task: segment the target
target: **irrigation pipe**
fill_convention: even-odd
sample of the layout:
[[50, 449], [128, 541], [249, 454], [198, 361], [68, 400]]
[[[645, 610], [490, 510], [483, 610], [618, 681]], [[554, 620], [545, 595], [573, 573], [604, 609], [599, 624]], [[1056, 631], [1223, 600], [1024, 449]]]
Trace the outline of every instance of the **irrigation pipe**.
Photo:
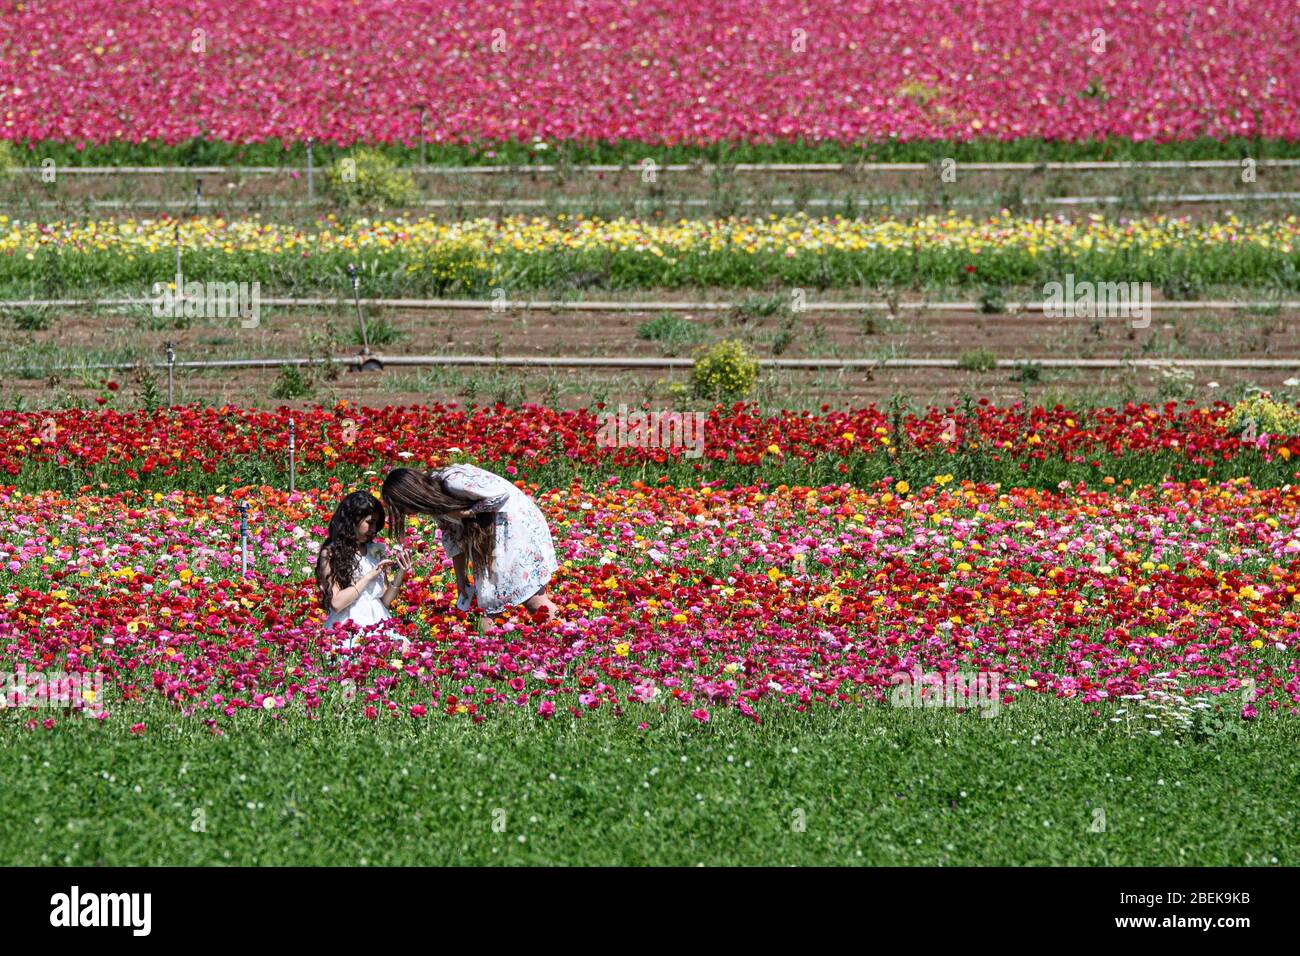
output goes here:
[[[701, 198], [677, 199], [655, 199], [640, 197], [609, 197], [594, 196], [582, 198], [563, 197], [504, 199], [428, 199], [410, 203], [407, 208], [515, 208], [582, 207], [614, 202], [681, 208], [704, 208], [719, 204], [717, 200]], [[1160, 194], [1139, 197], [1103, 196], [1027, 197], [1019, 200], [1022, 206], [1064, 206], [1117, 205], [1129, 202], [1153, 204], [1204, 204], [1300, 200], [1300, 192], [1271, 192], [1229, 193]], [[40, 208], [63, 208], [67, 206], [87, 206], [93, 208], [134, 209], [138, 208], [179, 209], [262, 208], [294, 208], [329, 205], [325, 200], [186, 200], [68, 200], [43, 200], [30, 204]], [[925, 199], [909, 197], [894, 199], [855, 197], [836, 198], [815, 197], [807, 199], [780, 198], [736, 200], [730, 204], [745, 207], [797, 207], [834, 208], [850, 204], [857, 207], [989, 207], [1003, 205], [998, 198], [961, 198]]]
[[[958, 162], [956, 168], [961, 171], [997, 172], [1002, 171], [1115, 171], [1145, 169], [1241, 169], [1243, 160], [1166, 160], [1159, 161], [991, 162]], [[655, 172], [711, 172], [715, 170], [762, 173], [768, 172], [811, 173], [859, 172], [918, 172], [935, 170], [937, 163], [788, 163], [686, 164], [655, 164]], [[267, 175], [305, 173], [307, 166], [60, 166], [57, 174], [104, 175]], [[450, 175], [492, 175], [566, 172], [617, 173], [623, 172], [640, 174], [644, 166], [638, 162], [627, 164], [581, 164], [563, 167], [554, 164], [457, 166], [413, 165], [402, 168], [411, 173]], [[1259, 159], [1254, 162], [1258, 168], [1281, 168], [1300, 167], [1300, 159]], [[6, 171], [12, 174], [41, 174], [40, 166], [22, 166]]]
[[[381, 356], [372, 354], [369, 358], [394, 367], [469, 366], [571, 368], [691, 368], [694, 362], [687, 358], [543, 356], [513, 356], [415, 355]], [[1014, 369], [1033, 364], [1045, 368], [1087, 369], [1158, 368], [1179, 367], [1217, 369], [1283, 369], [1300, 368], [1300, 357], [1277, 359], [1144, 359], [1022, 358], [997, 360], [996, 367]], [[961, 360], [956, 358], [914, 359], [831, 359], [821, 358], [793, 359], [773, 358], [757, 360], [762, 367], [789, 369], [866, 369], [961, 368]], [[331, 363], [346, 367], [357, 367], [360, 356], [351, 355], [335, 359], [286, 357], [274, 358], [178, 361], [174, 368], [207, 369], [228, 369], [298, 367]], [[0, 370], [4, 374], [92, 371], [120, 371], [145, 367], [166, 368], [169, 363], [157, 361], [53, 366], [40, 369], [19, 367]]]
[[[509, 311], [559, 311], [564, 312], [729, 311], [742, 307], [743, 303], [731, 302], [649, 301], [609, 301], [422, 299], [259, 298], [260, 305], [290, 308], [334, 307], [358, 303], [362, 306], [384, 308], [504, 312]], [[1153, 310], [1189, 311], [1259, 309], [1300, 309], [1300, 300], [1160, 300], [1149, 303]], [[0, 300], [0, 309], [153, 306], [155, 299], [103, 298], [99, 299], [52, 299]], [[834, 312], [889, 311], [894, 307], [888, 302], [847, 302], [806, 300], [798, 312], [821, 314]], [[979, 302], [969, 301], [946, 302], [901, 301], [895, 305], [900, 310], [978, 312], [983, 309]], [[1042, 302], [1007, 302], [1003, 312], [1043, 311], [1047, 304]], [[984, 318], [994, 319], [998, 313], [985, 313]]]

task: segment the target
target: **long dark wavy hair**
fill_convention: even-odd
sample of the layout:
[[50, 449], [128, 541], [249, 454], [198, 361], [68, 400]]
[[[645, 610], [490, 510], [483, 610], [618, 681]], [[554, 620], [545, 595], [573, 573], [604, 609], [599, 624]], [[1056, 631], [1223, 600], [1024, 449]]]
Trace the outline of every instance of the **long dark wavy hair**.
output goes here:
[[477, 500], [463, 498], [450, 492], [444, 487], [440, 470], [426, 474], [409, 468], [396, 468], [385, 477], [382, 493], [392, 530], [400, 542], [404, 533], [406, 517], [413, 514], [429, 515], [460, 531], [475, 574], [491, 572], [495, 543], [495, 514], [487, 512], [462, 519], [452, 513], [471, 508]]
[[337, 508], [329, 523], [327, 540], [321, 545], [316, 564], [316, 577], [321, 605], [327, 612], [331, 611], [329, 596], [333, 589], [346, 589], [356, 582], [359, 556], [365, 548], [358, 535], [358, 526], [367, 517], [375, 518], [374, 534], [382, 530], [385, 522], [385, 512], [382, 503], [368, 492], [358, 491], [346, 496]]

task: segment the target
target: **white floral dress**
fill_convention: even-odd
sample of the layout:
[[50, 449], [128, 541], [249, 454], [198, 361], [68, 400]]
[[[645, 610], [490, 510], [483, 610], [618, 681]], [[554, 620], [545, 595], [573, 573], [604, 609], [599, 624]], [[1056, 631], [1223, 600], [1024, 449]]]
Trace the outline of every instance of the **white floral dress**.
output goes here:
[[[454, 465], [431, 473], [434, 480], [441, 480], [446, 491], [469, 502], [475, 510], [495, 513], [495, 543], [493, 567], [489, 572], [472, 568], [479, 607], [487, 614], [498, 614], [508, 606], [521, 604], [546, 586], [558, 567], [552, 536], [544, 516], [530, 497], [507, 480], [493, 473], [471, 465]], [[464, 551], [463, 526], [460, 520], [438, 517], [436, 521], [442, 534], [442, 542], [449, 556], [454, 557]]]

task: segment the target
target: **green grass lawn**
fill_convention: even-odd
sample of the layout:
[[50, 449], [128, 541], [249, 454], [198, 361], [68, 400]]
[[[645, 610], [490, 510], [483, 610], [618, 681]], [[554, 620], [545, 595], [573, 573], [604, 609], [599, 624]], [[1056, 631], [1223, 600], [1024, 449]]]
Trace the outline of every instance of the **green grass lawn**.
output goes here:
[[353, 714], [276, 721], [254, 714], [225, 737], [211, 737], [201, 723], [157, 710], [139, 714], [149, 729], [135, 738], [121, 712], [106, 724], [66, 719], [52, 730], [24, 731], [8, 715], [0, 758], [0, 861], [7, 865], [192, 864], [269, 865], [451, 864], [1296, 865], [1300, 726], [1294, 719], [1265, 717], [1245, 726], [1245, 734], [1195, 742], [1152, 737], [1128, 738], [1078, 703], [1026, 700], [993, 716], [878, 706], [858, 711], [776, 715], [758, 727], [729, 711], [700, 726], [683, 713], [658, 714], [645, 732], [631, 715], [542, 722], [523, 713], [478, 724], [441, 716], [369, 722]]

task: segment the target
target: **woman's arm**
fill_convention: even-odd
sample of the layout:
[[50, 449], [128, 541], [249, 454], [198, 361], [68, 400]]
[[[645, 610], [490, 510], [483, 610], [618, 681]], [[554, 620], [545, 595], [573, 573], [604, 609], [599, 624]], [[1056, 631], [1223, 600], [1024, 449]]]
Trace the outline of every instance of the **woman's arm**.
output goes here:
[[456, 516], [463, 518], [468, 518], [482, 513], [498, 511], [508, 502], [512, 485], [499, 476], [483, 471], [473, 471], [457, 470], [448, 475], [443, 482], [446, 492], [467, 501], [467, 507]]
[[467, 574], [467, 562], [464, 552], [459, 552], [452, 556], [458, 591], [463, 591], [468, 588], [469, 584]]
[[343, 611], [355, 602], [370, 583], [385, 572], [386, 566], [395, 563], [390, 560], [381, 561], [374, 569], [361, 575], [357, 582], [346, 588], [339, 588], [332, 582], [328, 554], [323, 553], [320, 558], [320, 568], [317, 580], [324, 582], [322, 586], [331, 612]]

